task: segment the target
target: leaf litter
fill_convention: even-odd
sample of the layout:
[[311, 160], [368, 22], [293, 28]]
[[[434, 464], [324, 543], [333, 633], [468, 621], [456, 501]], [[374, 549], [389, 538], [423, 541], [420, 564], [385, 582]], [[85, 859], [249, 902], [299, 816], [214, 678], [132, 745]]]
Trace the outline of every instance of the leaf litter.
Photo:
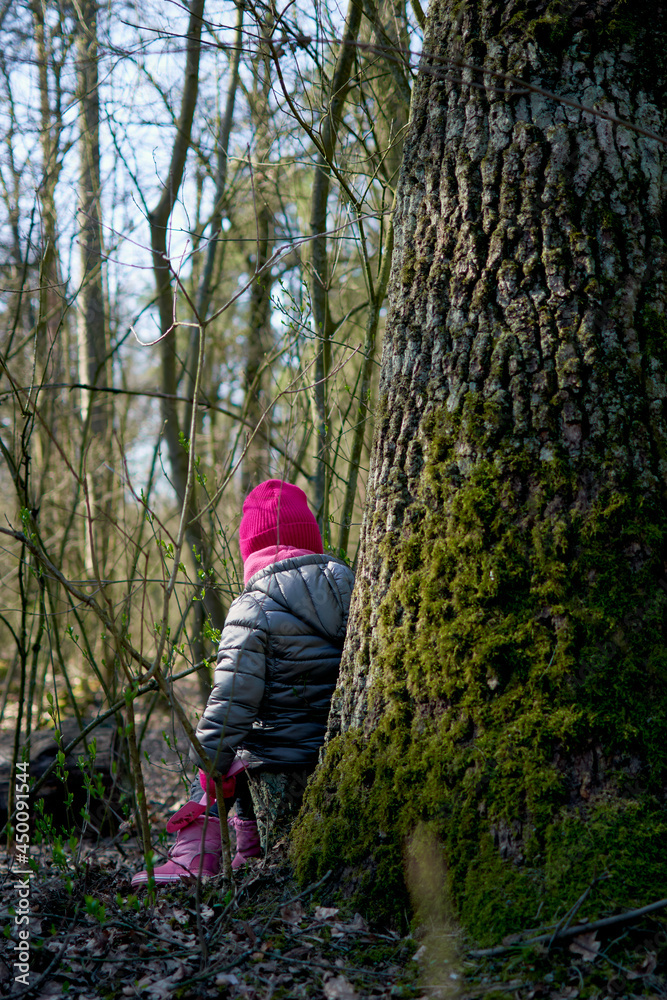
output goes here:
[[[663, 914], [654, 914], [605, 937], [601, 932], [581, 933], [562, 946], [511, 944], [507, 954], [488, 958], [472, 957], [461, 932], [456, 932], [452, 948], [438, 949], [430, 927], [423, 925], [408, 931], [375, 927], [343, 901], [332, 876], [304, 890], [295, 883], [283, 842], [265, 858], [249, 864], [235, 876], [236, 892], [232, 899], [220, 878], [160, 888], [152, 905], [144, 892], [132, 896], [130, 878], [143, 859], [139, 845], [127, 823], [119, 833], [87, 847], [78, 859], [70, 853], [56, 865], [47, 847], [32, 849], [40, 870], [30, 883], [30, 988], [27, 992], [14, 981], [12, 861], [2, 869], [0, 915], [6, 933], [0, 939], [0, 996], [40, 998], [74, 996], [81, 1000], [141, 997], [148, 999], [216, 997], [249, 1000], [386, 1000], [390, 998], [464, 1000], [632, 1000], [636, 997], [667, 997], [667, 922]], [[151, 799], [154, 827], [163, 826], [177, 796], [162, 784], [153, 789]]]

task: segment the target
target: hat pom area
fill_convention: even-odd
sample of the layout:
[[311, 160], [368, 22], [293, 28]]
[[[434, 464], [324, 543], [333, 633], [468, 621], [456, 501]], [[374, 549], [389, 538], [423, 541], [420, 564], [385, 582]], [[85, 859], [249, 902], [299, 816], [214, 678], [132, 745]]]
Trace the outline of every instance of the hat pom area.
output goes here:
[[322, 536], [305, 494], [298, 486], [281, 480], [272, 479], [264, 482], [251, 491], [244, 501], [239, 536], [241, 555], [244, 561], [255, 551], [273, 545], [288, 545], [323, 554]]

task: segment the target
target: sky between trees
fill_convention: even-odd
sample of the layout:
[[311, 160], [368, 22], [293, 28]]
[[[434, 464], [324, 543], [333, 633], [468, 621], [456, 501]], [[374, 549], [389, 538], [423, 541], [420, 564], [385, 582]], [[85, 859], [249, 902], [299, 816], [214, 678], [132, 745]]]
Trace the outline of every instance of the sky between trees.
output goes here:
[[[35, 0], [0, 8], [0, 144], [2, 415], [2, 489], [11, 536], [5, 536], [2, 714], [14, 716], [10, 692], [18, 682], [28, 696], [26, 731], [45, 718], [48, 691], [68, 713], [96, 692], [111, 700], [129, 679], [87, 599], [100, 600], [122, 635], [134, 635], [133, 655], [163, 635], [169, 668], [202, 662], [240, 580], [235, 536], [242, 496], [254, 483], [275, 474], [300, 483], [312, 497], [329, 546], [354, 561], [365, 485], [391, 237], [389, 223], [421, 34], [414, 11], [401, 0], [360, 5], [300, 4], [42, 2]], [[35, 577], [33, 559], [44, 556], [53, 566], [47, 580]], [[17, 535], [23, 523], [42, 556], [30, 555]]]

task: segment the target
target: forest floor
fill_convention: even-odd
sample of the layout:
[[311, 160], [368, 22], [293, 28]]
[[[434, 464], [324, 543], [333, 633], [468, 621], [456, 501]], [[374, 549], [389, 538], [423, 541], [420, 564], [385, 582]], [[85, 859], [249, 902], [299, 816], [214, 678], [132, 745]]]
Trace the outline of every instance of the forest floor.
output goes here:
[[[318, 997], [327, 1000], [381, 1000], [387, 998], [466, 1000], [577, 1000], [667, 996], [667, 922], [664, 911], [616, 926], [607, 934], [581, 934], [559, 947], [513, 944], [497, 956], [478, 956], [457, 928], [416, 927], [409, 933], [370, 925], [341, 900], [333, 875], [305, 889], [294, 881], [284, 841], [236, 875], [234, 898], [219, 879], [159, 889], [151, 902], [144, 889], [132, 895], [130, 877], [144, 865], [134, 830], [123, 827], [115, 837], [99, 838], [96, 843], [34, 845], [31, 852], [39, 867], [30, 884], [30, 972], [27, 987], [15, 979], [18, 890], [13, 861], [3, 866], [0, 911], [5, 936], [0, 938], [0, 996], [44, 998], [66, 995], [85, 1000], [138, 997], [154, 1000], [170, 997], [213, 997], [275, 1000]], [[151, 734], [143, 749], [156, 766], [147, 768], [147, 796], [154, 830], [164, 829], [167, 817], [184, 797], [181, 781], [159, 734]]]

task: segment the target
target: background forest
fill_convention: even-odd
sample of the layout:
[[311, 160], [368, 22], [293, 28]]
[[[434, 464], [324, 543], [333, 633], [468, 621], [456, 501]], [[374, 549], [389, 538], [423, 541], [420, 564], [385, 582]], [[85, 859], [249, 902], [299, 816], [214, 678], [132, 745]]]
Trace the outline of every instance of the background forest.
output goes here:
[[[426, 19], [418, 0], [271, 1], [0, 0], [0, 487], [4, 499], [0, 663], [0, 828], [13, 813], [14, 767], [29, 754], [35, 810], [31, 925], [37, 985], [92, 998], [138, 994], [340, 998], [464, 994], [553, 998], [664, 995], [665, 751], [665, 502], [664, 5], [622, 0], [431, 2], [419, 81], [413, 90]], [[140, 855], [167, 847], [159, 833], [185, 771], [174, 747], [205, 704], [218, 631], [242, 580], [236, 537], [243, 496], [272, 475], [300, 483], [312, 501], [329, 549], [358, 568], [348, 631], [323, 759], [290, 839], [298, 888], [281, 842], [240, 879], [135, 898], [128, 887]], [[95, 835], [67, 839], [39, 798], [59, 800], [64, 828]], [[0, 991], [9, 991], [13, 941], [7, 918]], [[461, 954], [465, 933], [491, 948]], [[5, 888], [18, 867], [10, 836]], [[395, 227], [390, 313], [383, 329]]]
[[131, 725], [138, 688], [160, 672], [165, 682], [198, 666], [202, 695], [209, 683], [208, 657], [240, 579], [235, 535], [243, 496], [256, 483], [273, 475], [299, 482], [310, 495], [330, 548], [354, 562], [370, 442], [374, 387], [392, 240], [390, 216], [408, 116], [412, 80], [411, 51], [420, 49], [422, 11], [399, 0], [369, 0], [346, 11], [336, 4], [191, 3], [7, 0], [0, 11], [2, 280], [0, 290], [1, 462], [3, 571], [0, 628], [0, 721], [16, 731], [15, 752], [32, 731], [53, 718], [121, 704]]

